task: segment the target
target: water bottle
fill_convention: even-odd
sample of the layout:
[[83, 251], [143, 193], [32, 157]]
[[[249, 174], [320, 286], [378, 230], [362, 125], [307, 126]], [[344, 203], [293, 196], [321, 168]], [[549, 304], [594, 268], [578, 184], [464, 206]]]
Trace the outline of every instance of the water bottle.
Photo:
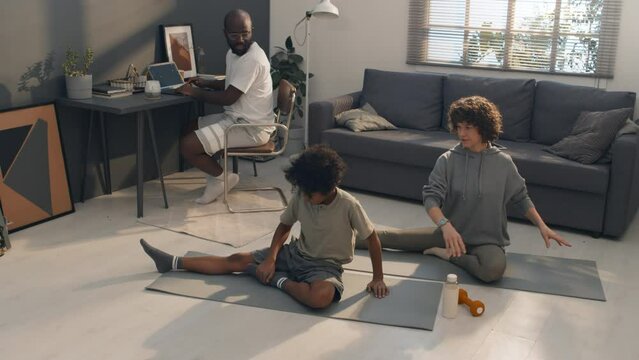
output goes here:
[[453, 319], [457, 316], [459, 289], [457, 275], [455, 274], [448, 274], [444, 285], [443, 294], [442, 306], [443, 310], [443, 317]]

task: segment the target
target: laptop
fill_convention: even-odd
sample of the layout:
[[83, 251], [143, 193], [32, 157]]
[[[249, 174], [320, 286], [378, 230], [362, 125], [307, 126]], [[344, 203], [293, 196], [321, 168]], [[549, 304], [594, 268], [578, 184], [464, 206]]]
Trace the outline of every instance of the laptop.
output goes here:
[[160, 63], [152, 64], [148, 66], [148, 72], [151, 79], [160, 81], [161, 94], [180, 95], [184, 94], [174, 91], [185, 84], [185, 83], [177, 68], [176, 64], [172, 62]]

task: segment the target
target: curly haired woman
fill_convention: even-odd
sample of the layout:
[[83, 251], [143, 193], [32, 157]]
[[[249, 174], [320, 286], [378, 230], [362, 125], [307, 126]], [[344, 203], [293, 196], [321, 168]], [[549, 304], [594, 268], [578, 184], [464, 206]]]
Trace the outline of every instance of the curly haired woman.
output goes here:
[[[520, 175], [510, 156], [493, 144], [502, 129], [502, 116], [495, 105], [483, 97], [473, 96], [460, 99], [452, 103], [448, 113], [448, 125], [451, 133], [456, 135], [461, 142], [439, 157], [429, 177], [428, 184], [423, 187], [423, 201], [429, 216], [437, 226], [413, 229], [379, 231], [382, 247], [408, 251], [418, 251], [450, 261], [484, 282], [493, 282], [502, 278], [506, 267], [505, 248], [510, 242], [507, 230], [507, 206], [516, 208], [538, 227], [546, 246], [550, 246], [552, 240], [563, 246], [572, 246], [546, 225], [535, 208], [527, 192], [525, 181]], [[364, 243], [358, 243], [358, 247], [366, 248]]]

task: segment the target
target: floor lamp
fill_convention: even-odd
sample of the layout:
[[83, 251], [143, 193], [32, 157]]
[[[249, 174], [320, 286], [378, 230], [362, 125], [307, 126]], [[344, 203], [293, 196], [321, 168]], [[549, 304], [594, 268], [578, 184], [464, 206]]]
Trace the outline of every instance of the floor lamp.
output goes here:
[[308, 111], [310, 86], [309, 81], [310, 57], [310, 23], [312, 17], [323, 18], [335, 18], [339, 17], [339, 11], [337, 7], [332, 4], [330, 0], [322, 0], [311, 10], [306, 12], [305, 18], [306, 32], [306, 55], [305, 59], [306, 85], [305, 103], [304, 116], [304, 147], [307, 148], [309, 141], [309, 115]]

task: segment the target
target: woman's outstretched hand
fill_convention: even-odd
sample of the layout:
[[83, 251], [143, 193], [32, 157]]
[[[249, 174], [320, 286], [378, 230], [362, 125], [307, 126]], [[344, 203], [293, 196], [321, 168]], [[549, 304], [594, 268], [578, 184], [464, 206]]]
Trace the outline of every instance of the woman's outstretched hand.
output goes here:
[[571, 247], [572, 245], [566, 240], [561, 236], [547, 226], [543, 225], [545, 226], [540, 227], [540, 231], [541, 235], [544, 240], [546, 246], [548, 249], [551, 245], [551, 240], [554, 240], [560, 246], [566, 246]]

